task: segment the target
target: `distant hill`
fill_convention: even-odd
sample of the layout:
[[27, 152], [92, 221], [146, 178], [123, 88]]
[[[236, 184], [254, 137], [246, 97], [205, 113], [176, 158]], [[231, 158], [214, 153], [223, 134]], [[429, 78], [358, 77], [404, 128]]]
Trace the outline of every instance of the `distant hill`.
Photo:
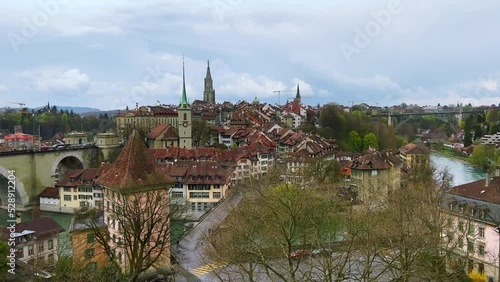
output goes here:
[[73, 110], [74, 113], [78, 114], [82, 114], [90, 112], [100, 112], [100, 109], [88, 107], [80, 107], [66, 106], [62, 106], [56, 105], [57, 109], [60, 110], [62, 109], [64, 111], [68, 110], [69, 111]]

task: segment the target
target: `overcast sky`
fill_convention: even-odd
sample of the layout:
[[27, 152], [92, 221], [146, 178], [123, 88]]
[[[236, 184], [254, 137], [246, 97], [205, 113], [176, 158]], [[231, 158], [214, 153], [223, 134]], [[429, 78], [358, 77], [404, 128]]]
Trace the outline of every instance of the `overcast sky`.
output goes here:
[[304, 103], [313, 105], [333, 102], [346, 105], [364, 102], [379, 106], [414, 103], [424, 105], [471, 103], [475, 105], [500, 104], [500, 16], [500, 1], [430, 0], [330, 0], [326, 1], [270, 0], [143, 0], [139, 1], [73, 0], [4, 0], [0, 5], [0, 106], [16, 107], [15, 102], [25, 103], [28, 108], [42, 105], [85, 106], [108, 110], [156, 103], [177, 104], [180, 100], [182, 80], [182, 55], [185, 59], [187, 94], [190, 101], [203, 98], [203, 80], [209, 59], [217, 102], [260, 99], [265, 102], [282, 104], [295, 95], [294, 90], [299, 82]]

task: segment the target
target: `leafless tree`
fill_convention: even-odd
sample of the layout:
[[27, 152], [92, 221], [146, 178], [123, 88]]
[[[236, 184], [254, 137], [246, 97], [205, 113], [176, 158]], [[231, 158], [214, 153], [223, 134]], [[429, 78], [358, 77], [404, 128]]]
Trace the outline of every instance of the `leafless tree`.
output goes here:
[[[93, 230], [96, 240], [104, 250], [111, 264], [121, 269], [129, 281], [136, 281], [139, 276], [146, 271], [153, 269], [164, 270], [170, 266], [170, 242], [171, 220], [184, 217], [185, 205], [170, 201], [168, 195], [168, 189], [162, 187], [161, 189], [141, 191], [132, 193], [126, 193], [105, 189], [106, 197], [104, 211], [107, 228], [101, 228], [99, 223], [94, 220], [87, 221], [89, 226]], [[88, 216], [97, 211], [89, 211]]]

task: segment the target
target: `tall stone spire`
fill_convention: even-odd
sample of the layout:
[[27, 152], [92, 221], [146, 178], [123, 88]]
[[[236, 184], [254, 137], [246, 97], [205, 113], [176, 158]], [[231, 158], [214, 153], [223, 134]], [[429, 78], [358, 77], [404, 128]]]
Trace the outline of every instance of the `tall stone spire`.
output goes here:
[[207, 69], [206, 76], [204, 82], [204, 101], [212, 103], [215, 103], [215, 91], [213, 87], [213, 83], [211, 75], [209, 61], [207, 61]]
[[300, 103], [301, 99], [299, 85], [299, 83], [297, 83], [297, 90], [295, 99], [299, 101]]
[[184, 60], [184, 56], [183, 58], [183, 84], [182, 95], [180, 104], [180, 108], [189, 109], [189, 106], [186, 93], [185, 80], [185, 73]]

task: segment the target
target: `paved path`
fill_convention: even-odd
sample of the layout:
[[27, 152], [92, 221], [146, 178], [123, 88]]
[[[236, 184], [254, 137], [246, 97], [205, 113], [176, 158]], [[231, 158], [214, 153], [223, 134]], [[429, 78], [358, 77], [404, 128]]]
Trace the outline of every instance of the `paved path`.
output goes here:
[[176, 281], [213, 281], [213, 277], [207, 274], [225, 265], [213, 263], [206, 258], [205, 253], [210, 246], [206, 239], [217, 226], [224, 220], [234, 207], [236, 207], [243, 197], [239, 193], [229, 198], [228, 198], [214, 209], [185, 236], [179, 243], [179, 245], [172, 248], [179, 262], [178, 269], [178, 274]]

